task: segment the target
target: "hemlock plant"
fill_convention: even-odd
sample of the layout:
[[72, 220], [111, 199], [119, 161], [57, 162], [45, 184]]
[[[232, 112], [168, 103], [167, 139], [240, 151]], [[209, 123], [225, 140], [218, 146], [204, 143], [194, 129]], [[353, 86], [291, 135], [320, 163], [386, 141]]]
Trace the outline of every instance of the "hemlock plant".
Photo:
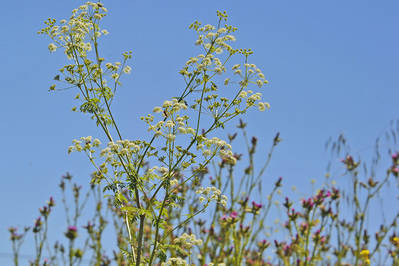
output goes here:
[[[100, 39], [109, 32], [100, 28], [100, 22], [107, 15], [107, 10], [102, 3], [88, 2], [72, 11], [72, 17], [57, 22], [53, 18], [45, 22], [47, 26], [38, 33], [50, 36], [52, 41], [47, 48], [52, 52], [62, 49], [68, 60], [68, 64], [61, 68], [57, 79], [76, 89], [79, 103], [73, 110], [89, 114], [105, 135], [107, 142], [104, 146], [98, 138], [90, 136], [73, 141], [73, 145], [69, 147], [68, 152], [84, 152], [95, 170], [92, 175], [91, 184], [106, 184], [105, 189], [112, 193], [116, 207], [123, 213], [130, 248], [124, 252], [129, 262], [138, 265], [144, 262], [152, 265], [157, 258], [159, 250], [168, 250], [167, 235], [173, 233], [174, 229], [168, 230], [166, 221], [170, 208], [183, 208], [178, 203], [181, 199], [177, 192], [182, 185], [196, 180], [201, 172], [205, 170], [211, 161], [219, 157], [227, 164], [234, 165], [237, 160], [229, 143], [213, 135], [217, 131], [233, 119], [241, 116], [250, 108], [256, 107], [261, 111], [269, 108], [269, 104], [261, 101], [261, 93], [252, 91], [251, 87], [260, 88], [268, 82], [261, 70], [248, 60], [253, 51], [246, 49], [235, 49], [230, 44], [235, 41], [234, 33], [237, 29], [227, 23], [227, 13], [217, 11], [218, 22], [216, 26], [195, 22], [189, 27], [199, 35], [195, 43], [200, 48], [201, 53], [188, 59], [180, 72], [186, 84], [179, 97], [166, 100], [151, 113], [142, 118], [152, 136], [148, 139], [131, 140], [123, 138], [123, 130], [119, 128], [111, 109], [111, 103], [120, 84], [120, 78], [133, 70], [127, 63], [132, 57], [132, 52], [123, 52], [122, 62], [107, 62], [99, 48]], [[200, 187], [196, 192], [201, 208], [195, 212], [191, 211], [187, 214], [190, 220], [205, 210], [211, 202], [215, 202], [223, 208], [227, 208], [227, 196], [222, 194], [220, 188], [212, 186], [205, 188]], [[190, 241], [189, 247], [203, 243], [192, 236], [184, 234], [175, 240], [175, 244]], [[150, 224], [154, 234], [151, 239], [144, 239], [144, 228], [145, 224]], [[235, 91], [235, 95], [231, 98], [224, 97], [223, 92], [226, 88]], [[234, 57], [239, 62], [230, 68], [226, 67]], [[204, 111], [211, 115], [211, 121], [203, 120]], [[149, 253], [143, 256], [143, 249], [146, 245], [151, 246]], [[178, 228], [189, 221], [187, 220], [173, 225]], [[49, 90], [56, 91], [58, 86], [52, 85]], [[222, 83], [219, 76], [227, 76]]]

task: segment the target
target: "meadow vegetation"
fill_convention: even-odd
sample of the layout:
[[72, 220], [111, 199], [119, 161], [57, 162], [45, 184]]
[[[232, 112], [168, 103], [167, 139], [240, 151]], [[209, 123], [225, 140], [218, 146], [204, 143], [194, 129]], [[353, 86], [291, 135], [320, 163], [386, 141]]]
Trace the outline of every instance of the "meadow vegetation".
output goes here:
[[[85, 191], [69, 173], [62, 176], [59, 187], [63, 196], [59, 203], [52, 198], [39, 210], [39, 215], [34, 224], [23, 229], [9, 228], [15, 266], [20, 264], [19, 251], [27, 236], [33, 234], [35, 258], [30, 261], [30, 265], [77, 265], [88, 262], [92, 265], [326, 265], [399, 265], [399, 238], [396, 231], [399, 209], [390, 209], [389, 216], [369, 209], [378, 205], [385, 189], [396, 189], [399, 172], [399, 153], [395, 152], [396, 134], [394, 129], [382, 152], [377, 139], [375, 156], [369, 165], [349, 153], [347, 142], [343, 136], [328, 143], [327, 148], [334, 158], [342, 158], [340, 165], [330, 164], [324, 183], [312, 194], [302, 198], [281, 194], [285, 178], [265, 179], [265, 174], [271, 162], [273, 153], [281, 141], [279, 133], [272, 139], [269, 151], [260, 167], [253, 163], [263, 156], [256, 153], [259, 144], [257, 138], [247, 136], [245, 115], [250, 108], [266, 111], [270, 108], [269, 103], [262, 100], [261, 90], [267, 83], [265, 76], [255, 64], [253, 52], [249, 49], [234, 48], [236, 27], [229, 25], [227, 12], [217, 12], [216, 25], [204, 24], [196, 21], [188, 27], [198, 36], [194, 42], [200, 52], [187, 60], [179, 73], [183, 81], [184, 87], [178, 90], [179, 96], [168, 99], [153, 108], [153, 112], [141, 118], [149, 136], [134, 140], [124, 138], [125, 132], [118, 124], [111, 107], [122, 78], [135, 70], [129, 64], [133, 56], [131, 52], [122, 52], [121, 62], [111, 62], [104, 58], [100, 42], [109, 32], [99, 26], [108, 11], [102, 3], [88, 2], [72, 11], [70, 18], [58, 21], [49, 18], [39, 33], [52, 39], [48, 49], [52, 52], [63, 52], [67, 58], [67, 64], [61, 68], [55, 78], [58, 83], [50, 86], [51, 93], [67, 88], [76, 90], [76, 106], [71, 110], [87, 114], [98, 127], [98, 136], [89, 136], [74, 140], [67, 151], [83, 153], [93, 170]], [[49, 243], [48, 224], [53, 208], [64, 205], [66, 221], [65, 231], [59, 233], [59, 242]], [[113, 250], [108, 249], [111, 241], [104, 237], [105, 230], [113, 230], [115, 245]], [[92, 218], [82, 221], [83, 212], [88, 213], [87, 200], [93, 201]], [[227, 124], [237, 125], [236, 131], [221, 139]], [[284, 220], [273, 223], [276, 209], [283, 214]], [[246, 145], [240, 148], [233, 146], [240, 137]], [[341, 187], [335, 181], [337, 177], [349, 181]], [[371, 219], [379, 226], [368, 226]]]

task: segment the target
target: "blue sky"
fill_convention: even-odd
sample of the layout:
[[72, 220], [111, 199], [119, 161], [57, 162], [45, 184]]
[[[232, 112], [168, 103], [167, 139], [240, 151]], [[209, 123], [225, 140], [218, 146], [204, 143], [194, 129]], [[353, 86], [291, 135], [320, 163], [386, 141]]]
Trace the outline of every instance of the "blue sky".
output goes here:
[[[133, 50], [132, 75], [124, 77], [122, 89], [118, 92], [114, 110], [126, 137], [138, 138], [145, 132], [144, 124], [138, 119], [167, 98], [177, 95], [183, 83], [178, 72], [188, 58], [199, 53], [194, 44], [196, 35], [187, 28], [194, 20], [212, 24], [216, 22], [216, 10], [226, 10], [230, 17], [230, 23], [238, 27], [236, 46], [251, 48], [255, 52], [251, 60], [260, 67], [270, 83], [261, 92], [272, 107], [267, 113], [249, 112], [247, 117], [249, 134], [258, 136], [260, 146], [266, 151], [277, 131], [281, 132], [282, 142], [276, 152], [266, 178], [284, 177], [287, 187], [294, 185], [305, 190], [312, 178], [319, 180], [323, 178], [328, 157], [323, 148], [326, 140], [343, 132], [348, 138], [355, 150], [362, 151], [372, 149], [373, 140], [382, 133], [392, 119], [398, 118], [397, 107], [399, 76], [399, 37], [397, 33], [399, 1], [269, 1], [265, 0], [247, 1], [226, 0], [180, 1], [135, 1], [109, 0], [103, 2], [109, 11], [103, 25], [110, 33], [104, 40], [104, 58], [114, 61], [120, 60], [119, 54], [127, 50]], [[69, 91], [52, 94], [47, 91], [58, 69], [66, 63], [62, 53], [50, 54], [47, 48], [49, 40], [36, 34], [48, 17], [60, 19], [69, 17], [71, 10], [84, 2], [80, 1], [23, 1], [3, 2], [3, 12], [0, 21], [3, 26], [0, 42], [2, 101], [0, 107], [2, 148], [0, 152], [1, 185], [0, 190], [0, 208], [2, 215], [0, 226], [0, 252], [9, 252], [7, 226], [31, 224], [37, 215], [37, 210], [52, 195], [56, 194], [59, 177], [67, 171], [71, 172], [81, 184], [88, 184], [91, 169], [86, 158], [78, 154], [66, 155], [72, 139], [89, 135], [98, 136], [96, 127], [88, 117], [71, 111], [74, 93]]]

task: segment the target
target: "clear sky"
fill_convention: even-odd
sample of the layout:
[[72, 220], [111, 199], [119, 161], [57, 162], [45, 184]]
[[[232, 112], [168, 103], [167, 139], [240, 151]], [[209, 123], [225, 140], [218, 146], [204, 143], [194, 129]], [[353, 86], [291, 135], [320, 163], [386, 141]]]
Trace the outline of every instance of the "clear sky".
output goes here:
[[[226, 10], [230, 17], [230, 23], [238, 27], [236, 46], [254, 49], [252, 62], [262, 69], [270, 83], [262, 89], [264, 99], [271, 103], [271, 110], [264, 113], [248, 112], [249, 134], [258, 136], [260, 145], [266, 150], [277, 131], [281, 132], [282, 142], [276, 152], [266, 178], [284, 177], [288, 188], [293, 185], [305, 189], [310, 179], [322, 180], [327, 160], [323, 145], [330, 135], [334, 137], [343, 131], [357, 151], [371, 149], [374, 140], [389, 124], [390, 120], [398, 118], [399, 80], [399, 68], [398, 1], [339, 0], [331, 1], [308, 0], [300, 1], [276, 1], [264, 0], [242, 1], [235, 0], [167, 1], [108, 0], [103, 2], [110, 12], [104, 20], [104, 26], [110, 33], [104, 40], [104, 57], [117, 62], [122, 51], [133, 50], [132, 74], [124, 78], [122, 87], [117, 94], [114, 110], [126, 137], [134, 139], [141, 137], [145, 130], [139, 118], [164, 100], [178, 94], [183, 82], [178, 72], [189, 57], [197, 55], [199, 51], [194, 45], [196, 35], [187, 27], [195, 20], [212, 24], [216, 22], [216, 10]], [[82, 154], [66, 155], [72, 139], [89, 135], [98, 136], [94, 123], [82, 114], [72, 112], [74, 91], [49, 93], [48, 88], [58, 69], [67, 62], [62, 53], [50, 54], [47, 48], [49, 39], [36, 34], [48, 17], [60, 19], [69, 17], [72, 10], [84, 1], [34, 1], [22, 0], [2, 2], [0, 49], [0, 83], [2, 87], [0, 110], [0, 134], [2, 141], [0, 152], [1, 185], [0, 190], [0, 252], [10, 252], [7, 226], [31, 224], [37, 215], [37, 210], [52, 195], [56, 194], [59, 177], [67, 171], [71, 172], [81, 184], [87, 184], [92, 169]]]

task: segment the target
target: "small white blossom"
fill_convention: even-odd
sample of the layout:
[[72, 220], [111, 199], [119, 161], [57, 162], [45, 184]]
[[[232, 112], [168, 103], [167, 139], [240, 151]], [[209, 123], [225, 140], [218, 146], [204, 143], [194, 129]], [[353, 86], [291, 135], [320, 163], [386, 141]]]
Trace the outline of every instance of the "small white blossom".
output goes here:
[[69, 28], [69, 26], [65, 25], [61, 27], [61, 32], [64, 33], [68, 32]]
[[178, 131], [183, 134], [186, 134], [187, 132], [187, 130], [183, 127], [178, 127]]
[[130, 74], [131, 70], [131, 67], [130, 66], [126, 66], [123, 70], [124, 73], [129, 74]]
[[238, 69], [234, 71], [234, 74], [241, 74], [241, 70], [239, 69]]
[[68, 154], [69, 154], [74, 150], [74, 146], [69, 146], [68, 149]]
[[48, 49], [51, 51], [49, 52], [53, 52], [56, 51], [57, 47], [54, 43], [50, 43], [48, 46]]
[[215, 37], [216, 34], [212, 32], [209, 32], [206, 36], [206, 38], [211, 39], [214, 37]]
[[165, 124], [165, 126], [169, 128], [173, 128], [175, 124], [172, 120], [168, 120]]
[[173, 179], [170, 181], [170, 185], [172, 186], [176, 186], [178, 184], [178, 180], [177, 179]]
[[215, 53], [217, 54], [221, 54], [223, 51], [223, 49], [219, 47], [215, 49]]
[[269, 103], [265, 102], [259, 102], [258, 105], [258, 109], [263, 112], [263, 110], [264, 112], [266, 108], [269, 109], [270, 107]]
[[240, 92], [239, 97], [244, 98], [248, 97], [247, 96], [247, 92], [243, 90], [243, 91]]
[[187, 133], [190, 134], [194, 135], [195, 134], [195, 130], [193, 128], [189, 127], [188, 129], [187, 127]]
[[173, 103], [170, 101], [166, 100], [166, 102], [165, 100], [162, 107], [164, 108], [171, 107]]
[[93, 17], [96, 19], [100, 20], [102, 17], [102, 15], [97, 13], [96, 14], [95, 13]]
[[84, 47], [85, 50], [90, 51], [92, 50], [91, 43], [89, 42], [85, 44]]
[[203, 151], [203, 156], [206, 157], [207, 157], [211, 155], [211, 151], [208, 149], [207, 149]]
[[232, 35], [226, 35], [225, 38], [226, 40], [235, 41], [236, 41], [236, 38]]
[[222, 34], [228, 31], [227, 30], [226, 28], [221, 28], [219, 29], [218, 29], [217, 33]]
[[259, 102], [258, 105], [259, 112], [260, 111], [265, 111], [266, 107], [265, 109], [265, 106], [263, 102]]
[[158, 106], [154, 107], [153, 111], [154, 113], [158, 113], [162, 112], [162, 108]]
[[167, 133], [166, 138], [168, 141], [171, 141], [175, 140], [176, 136], [173, 134], [168, 134]]
[[225, 200], [221, 200], [220, 203], [223, 207], [226, 207], [227, 205], [227, 201]]
[[235, 70], [239, 68], [240, 66], [240, 64], [237, 64], [233, 66], [232, 69], [233, 70]]

